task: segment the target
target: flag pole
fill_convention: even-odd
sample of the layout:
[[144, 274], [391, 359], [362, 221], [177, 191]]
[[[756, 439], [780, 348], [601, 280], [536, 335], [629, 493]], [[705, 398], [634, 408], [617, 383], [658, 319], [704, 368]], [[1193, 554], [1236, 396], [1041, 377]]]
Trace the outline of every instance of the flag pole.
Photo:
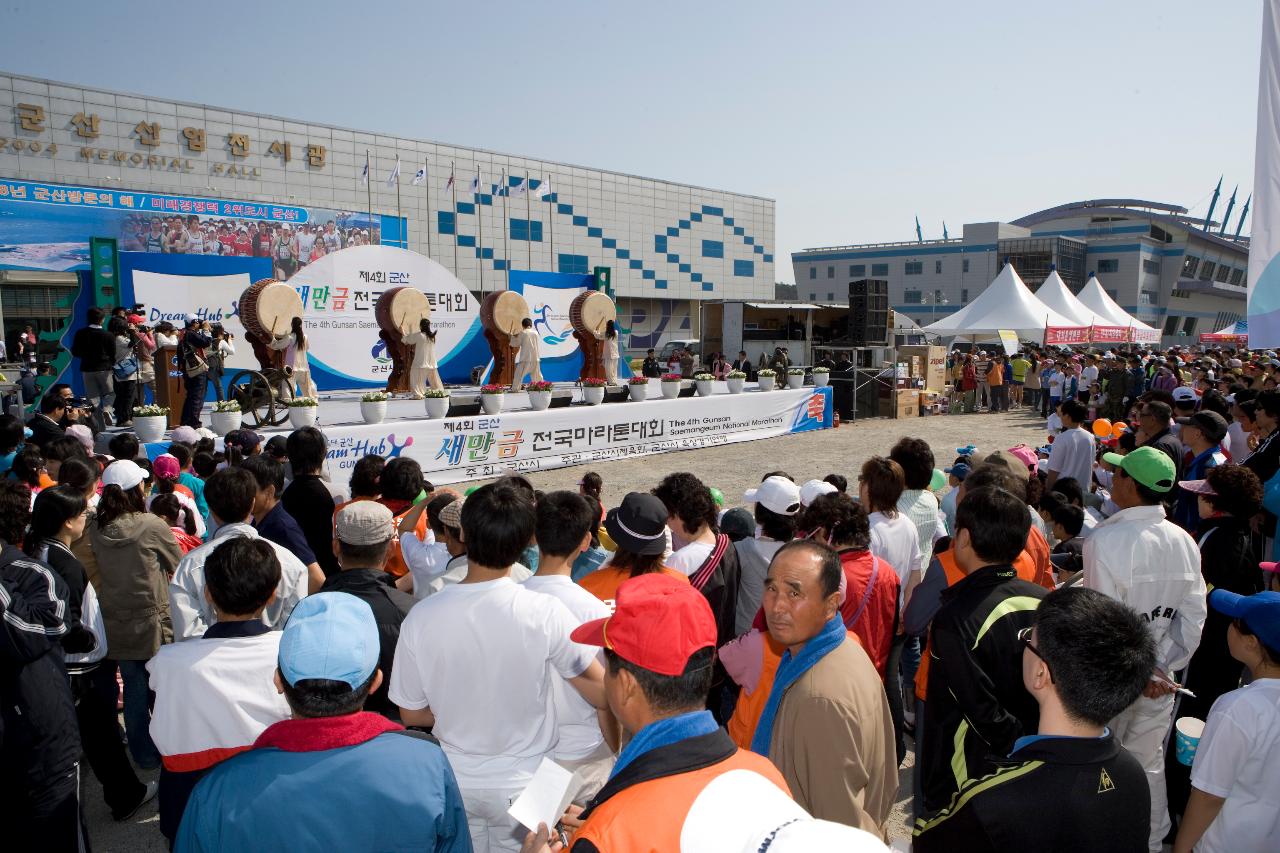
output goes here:
[[402, 216], [401, 197], [400, 176], [398, 171], [399, 163], [398, 155], [395, 178], [397, 209], [398, 228], [400, 232], [400, 247], [407, 250], [407, 224]]
[[478, 236], [477, 240], [479, 271], [479, 283], [482, 303], [485, 295], [484, 280], [483, 233], [483, 206], [480, 201], [480, 186], [481, 176], [480, 169], [477, 168], [475, 184], [476, 191], [473, 195], [477, 219]]
[[531, 270], [532, 266], [531, 254], [532, 252], [532, 230], [530, 189], [529, 184], [529, 175], [526, 169], [526, 174], [523, 181], [523, 187], [526, 200], [526, 218], [529, 223], [529, 240], [527, 243], [527, 268]]
[[[506, 289], [510, 290], [510, 277], [511, 257], [508, 243], [510, 227], [510, 222], [508, 216], [508, 207], [509, 189], [503, 194], [503, 231], [504, 265]], [[504, 185], [508, 183], [505, 168], [499, 185], [499, 192], [504, 192]]]
[[451, 191], [451, 202], [453, 221], [453, 231], [455, 238], [455, 244], [453, 254], [453, 271], [455, 276], [460, 278], [460, 272], [458, 264], [458, 229], [456, 199], [456, 188], [454, 166], [454, 162], [451, 160], [451, 171], [449, 183], [449, 188]]
[[[548, 219], [550, 227], [549, 269], [553, 273], [558, 270], [554, 250], [554, 227], [555, 211], [554, 206], [548, 207]], [[555, 201], [548, 199], [548, 205], [554, 205]], [[542, 184], [546, 184], [545, 172], [544, 172]]]
[[430, 177], [429, 172], [429, 164], [424, 156], [424, 180], [426, 187], [426, 202], [427, 214], [425, 226], [426, 230], [427, 257], [431, 257], [431, 237], [432, 227], [430, 219], [431, 209]]
[[365, 182], [367, 194], [367, 205], [371, 232], [373, 219], [372, 212], [371, 189], [371, 184], [373, 176], [373, 168], [371, 164], [371, 155], [369, 149], [366, 150], [366, 165]]

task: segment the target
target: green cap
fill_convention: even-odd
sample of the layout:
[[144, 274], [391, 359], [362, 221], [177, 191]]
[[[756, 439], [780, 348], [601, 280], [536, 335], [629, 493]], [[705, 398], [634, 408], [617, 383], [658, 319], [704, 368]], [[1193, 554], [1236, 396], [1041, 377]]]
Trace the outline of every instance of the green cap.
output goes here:
[[1139, 483], [1157, 492], [1169, 492], [1175, 484], [1176, 470], [1172, 459], [1162, 451], [1153, 447], [1143, 446], [1126, 455], [1107, 453], [1103, 455], [1103, 461], [1118, 467]]

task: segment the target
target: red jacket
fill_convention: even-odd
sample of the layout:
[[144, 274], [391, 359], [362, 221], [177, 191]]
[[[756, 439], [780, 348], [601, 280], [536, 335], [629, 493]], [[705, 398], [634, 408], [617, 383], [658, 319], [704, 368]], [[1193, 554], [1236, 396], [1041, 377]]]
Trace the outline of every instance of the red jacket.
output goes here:
[[[896, 569], [883, 560], [875, 558], [869, 550], [849, 550], [840, 553], [846, 584], [845, 597], [840, 609], [846, 628], [857, 636], [877, 670], [883, 678], [890, 646], [894, 633], [900, 584]], [[874, 567], [874, 584], [868, 594], [868, 585], [871, 581]], [[856, 622], [852, 621], [861, 607], [862, 611]], [[878, 568], [872, 566], [878, 561]]]

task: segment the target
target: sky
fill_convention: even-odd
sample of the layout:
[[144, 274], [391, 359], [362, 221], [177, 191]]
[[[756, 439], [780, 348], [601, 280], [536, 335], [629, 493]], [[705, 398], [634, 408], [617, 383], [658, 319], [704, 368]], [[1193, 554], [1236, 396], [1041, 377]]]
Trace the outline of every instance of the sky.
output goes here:
[[934, 2], [647, 0], [643, 3], [555, 0], [539, 2], [303, 2], [220, 5], [64, 0], [0, 0], [5, 46], [0, 69], [19, 74], [542, 158], [772, 198], [776, 201], [776, 280], [793, 282], [789, 253], [808, 247], [914, 239], [917, 215], [927, 239], [959, 235], [963, 222], [1004, 221], [1065, 202], [1098, 197], [1138, 198], [1176, 203], [1203, 214], [1219, 175], [1225, 175], [1220, 215], [1233, 185], [1240, 185], [1237, 213], [1252, 186], [1261, 14], [1261, 0], [1125, 2], [1115, 0]]

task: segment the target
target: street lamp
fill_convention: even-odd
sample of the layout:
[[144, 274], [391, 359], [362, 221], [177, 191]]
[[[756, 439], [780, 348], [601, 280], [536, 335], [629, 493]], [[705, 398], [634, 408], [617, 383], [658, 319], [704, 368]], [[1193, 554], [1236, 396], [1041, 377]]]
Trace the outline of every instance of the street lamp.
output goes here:
[[931, 318], [930, 323], [936, 322], [936, 308], [938, 304], [946, 305], [950, 303], [940, 289], [934, 289], [931, 294], [926, 294], [926, 301], [931, 305]]

